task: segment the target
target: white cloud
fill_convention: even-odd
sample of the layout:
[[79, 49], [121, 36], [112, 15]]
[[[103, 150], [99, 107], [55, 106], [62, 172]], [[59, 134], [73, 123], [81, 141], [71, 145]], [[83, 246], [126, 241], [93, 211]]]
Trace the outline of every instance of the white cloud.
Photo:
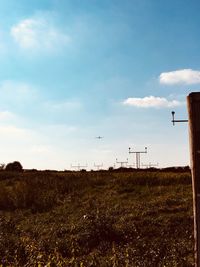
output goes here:
[[71, 40], [70, 36], [67, 35], [59, 30], [59, 29], [52, 25], [50, 23], [47, 19], [39, 18], [29, 18], [19, 22], [18, 24], [14, 25], [11, 29], [11, 35], [19, 46], [23, 49], [30, 50], [34, 49], [35, 50], [39, 50], [41, 49], [45, 51], [49, 51], [56, 50], [64, 45], [68, 44]]
[[138, 107], [145, 108], [169, 108], [182, 105], [183, 103], [179, 101], [175, 100], [167, 100], [167, 99], [162, 97], [148, 96], [149, 97], [139, 98], [129, 98], [123, 101], [124, 106], [125, 105]]
[[163, 84], [169, 85], [178, 84], [185, 84], [187, 85], [192, 84], [196, 84], [200, 83], [200, 71], [196, 71], [191, 69], [181, 69], [183, 70], [179, 70], [168, 72], [164, 72], [160, 74], [159, 79], [160, 83]]

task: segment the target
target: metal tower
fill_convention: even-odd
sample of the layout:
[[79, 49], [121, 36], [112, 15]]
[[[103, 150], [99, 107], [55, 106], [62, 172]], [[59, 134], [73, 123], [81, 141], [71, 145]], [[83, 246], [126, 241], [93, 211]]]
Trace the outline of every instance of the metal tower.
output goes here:
[[125, 164], [125, 168], [128, 162], [128, 157], [126, 161], [118, 161], [117, 157], [116, 159], [116, 163], [121, 164], [121, 168], [124, 167]]
[[145, 151], [131, 151], [131, 149], [129, 146], [129, 154], [134, 153], [132, 154], [136, 154], [136, 168], [139, 169], [140, 167], [140, 154], [141, 154], [145, 153], [146, 155], [147, 151], [147, 147], [145, 147]]

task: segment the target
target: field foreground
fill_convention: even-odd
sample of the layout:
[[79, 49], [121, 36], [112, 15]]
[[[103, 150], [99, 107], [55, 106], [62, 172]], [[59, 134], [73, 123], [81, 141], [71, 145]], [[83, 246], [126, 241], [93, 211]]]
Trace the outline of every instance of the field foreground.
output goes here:
[[176, 266], [185, 267], [194, 266], [193, 251], [193, 230], [191, 176], [189, 172], [178, 173], [157, 171], [153, 172], [146, 171], [142, 172], [64, 172], [36, 171], [19, 173], [0, 171], [0, 266], [20, 267], [25, 266], [56, 266], [93, 267], [98, 266], [102, 267], [115, 266], [131, 267], [138, 266], [167, 266], [171, 267]]

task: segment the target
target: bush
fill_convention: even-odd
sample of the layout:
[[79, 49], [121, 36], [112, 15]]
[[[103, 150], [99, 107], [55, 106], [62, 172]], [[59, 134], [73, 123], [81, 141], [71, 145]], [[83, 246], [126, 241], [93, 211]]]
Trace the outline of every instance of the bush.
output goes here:
[[15, 161], [11, 163], [9, 163], [7, 164], [5, 170], [8, 171], [15, 171], [22, 172], [23, 170], [23, 168], [20, 162], [16, 161]]

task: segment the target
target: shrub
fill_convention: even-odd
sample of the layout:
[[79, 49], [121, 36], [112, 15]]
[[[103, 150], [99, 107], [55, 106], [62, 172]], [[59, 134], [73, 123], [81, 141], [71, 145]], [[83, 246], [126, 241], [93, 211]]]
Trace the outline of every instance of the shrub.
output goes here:
[[11, 163], [9, 163], [7, 164], [5, 170], [10, 171], [15, 171], [22, 172], [23, 170], [23, 168], [20, 162], [16, 161], [15, 161]]

